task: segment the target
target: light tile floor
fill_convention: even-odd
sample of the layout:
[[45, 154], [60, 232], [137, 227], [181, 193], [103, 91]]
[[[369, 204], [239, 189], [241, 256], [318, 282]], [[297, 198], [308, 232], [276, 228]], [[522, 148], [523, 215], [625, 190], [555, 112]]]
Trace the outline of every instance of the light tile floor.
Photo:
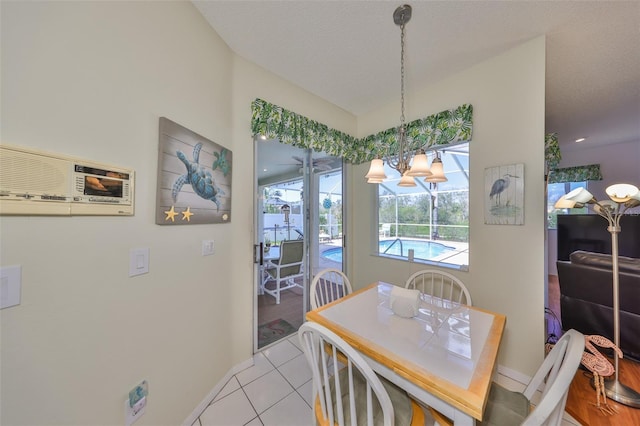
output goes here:
[[297, 339], [297, 333], [254, 355], [254, 365], [233, 376], [196, 421], [193, 426], [226, 426], [245, 425], [304, 426], [313, 424], [311, 405], [311, 373]]
[[[195, 422], [192, 426], [305, 426], [314, 424], [311, 403], [312, 390], [311, 373], [298, 341], [297, 333], [254, 355], [254, 365], [233, 376]], [[523, 390], [523, 385], [499, 374], [495, 381], [510, 390]], [[572, 426], [580, 424], [566, 414], [561, 426]], [[433, 420], [427, 413], [425, 426], [433, 425]]]

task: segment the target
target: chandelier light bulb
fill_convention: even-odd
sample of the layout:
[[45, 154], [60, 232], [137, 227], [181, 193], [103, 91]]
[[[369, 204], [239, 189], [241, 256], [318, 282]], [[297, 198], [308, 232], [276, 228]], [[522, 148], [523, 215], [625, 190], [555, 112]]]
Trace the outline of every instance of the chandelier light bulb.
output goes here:
[[370, 183], [379, 183], [377, 182], [372, 182], [372, 180], [379, 180], [381, 181], [387, 178], [387, 177], [384, 171], [383, 159], [375, 158], [377, 159], [372, 160], [369, 171], [364, 177], [368, 179]]
[[404, 187], [415, 187], [416, 185], [414, 178], [407, 173], [409, 172], [405, 172], [397, 186]]
[[413, 159], [413, 162], [409, 171], [409, 176], [418, 177], [430, 176], [432, 173], [430, 170], [428, 160], [424, 150], [420, 149]]
[[432, 160], [431, 169], [432, 175], [425, 178], [425, 182], [435, 183], [444, 182], [448, 181], [448, 180], [444, 173], [442, 160], [438, 156]]

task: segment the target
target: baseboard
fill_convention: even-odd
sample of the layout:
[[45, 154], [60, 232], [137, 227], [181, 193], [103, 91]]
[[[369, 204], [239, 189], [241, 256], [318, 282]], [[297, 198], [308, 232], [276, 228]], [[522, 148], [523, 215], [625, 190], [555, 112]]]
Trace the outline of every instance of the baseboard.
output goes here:
[[526, 387], [526, 386], [530, 381], [532, 377], [529, 376], [520, 372], [498, 364], [498, 373], [521, 384]]
[[192, 426], [215, 397], [223, 388], [230, 379], [236, 374], [254, 365], [254, 360], [251, 358], [238, 364], [231, 368], [225, 375], [214, 387], [194, 410], [185, 420], [182, 424], [182, 426]]

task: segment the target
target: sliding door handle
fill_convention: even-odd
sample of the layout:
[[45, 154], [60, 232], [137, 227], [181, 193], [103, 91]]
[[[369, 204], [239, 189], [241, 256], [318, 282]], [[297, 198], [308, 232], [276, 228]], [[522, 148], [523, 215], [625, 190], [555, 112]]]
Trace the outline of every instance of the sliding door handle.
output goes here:
[[260, 265], [261, 267], [264, 263], [264, 247], [263, 242], [258, 243], [260, 244], [254, 244], [254, 264], [256, 263]]

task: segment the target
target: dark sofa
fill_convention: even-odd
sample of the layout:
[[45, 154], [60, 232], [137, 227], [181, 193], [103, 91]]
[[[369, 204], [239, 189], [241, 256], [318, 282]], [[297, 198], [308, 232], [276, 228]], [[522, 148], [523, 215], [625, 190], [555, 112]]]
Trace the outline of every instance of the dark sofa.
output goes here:
[[[573, 328], [586, 335], [591, 334], [603, 335], [613, 341], [613, 288], [612, 255], [582, 251], [575, 251], [570, 256], [570, 261], [558, 261], [557, 266], [561, 298], [561, 313], [562, 329], [567, 330]], [[619, 294], [620, 316], [620, 345], [625, 357], [640, 361], [640, 259], [619, 256]]]

